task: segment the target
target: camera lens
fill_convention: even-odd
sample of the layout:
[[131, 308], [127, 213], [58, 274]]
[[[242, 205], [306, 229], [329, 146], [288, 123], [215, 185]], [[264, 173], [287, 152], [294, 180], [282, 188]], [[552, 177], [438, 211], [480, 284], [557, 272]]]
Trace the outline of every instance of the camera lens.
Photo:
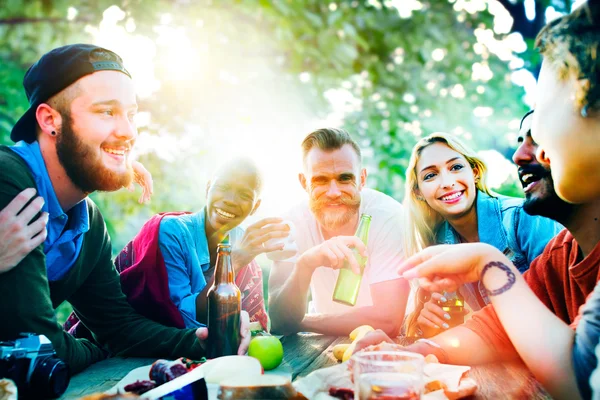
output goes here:
[[51, 356], [39, 360], [39, 361], [35, 367], [31, 377], [31, 387], [37, 392], [40, 397], [47, 398], [59, 398], [66, 390], [70, 381], [70, 371], [67, 365], [59, 359], [53, 356]]

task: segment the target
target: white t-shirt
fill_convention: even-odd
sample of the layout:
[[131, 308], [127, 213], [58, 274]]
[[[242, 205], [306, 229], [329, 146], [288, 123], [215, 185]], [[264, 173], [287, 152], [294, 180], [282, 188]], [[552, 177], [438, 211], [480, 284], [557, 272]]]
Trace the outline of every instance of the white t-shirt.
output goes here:
[[[403, 227], [402, 222], [403, 213], [402, 205], [392, 198], [380, 192], [366, 188], [361, 191], [361, 203], [359, 213], [372, 216], [367, 247], [368, 258], [357, 301], [356, 306], [371, 306], [372, 302], [369, 285], [400, 278], [396, 271], [404, 257], [402, 242]], [[295, 263], [298, 257], [309, 249], [321, 244], [325, 241], [318, 226], [317, 222], [308, 205], [308, 198], [288, 212], [284, 218], [293, 222], [295, 226], [295, 238], [298, 249], [297, 255], [290, 259], [274, 263], [277, 264]], [[310, 286], [312, 298], [312, 305], [308, 312], [324, 313], [328, 314], [345, 312], [353, 308], [349, 306], [332, 301], [332, 296], [339, 271], [326, 267], [319, 267], [313, 273]]]

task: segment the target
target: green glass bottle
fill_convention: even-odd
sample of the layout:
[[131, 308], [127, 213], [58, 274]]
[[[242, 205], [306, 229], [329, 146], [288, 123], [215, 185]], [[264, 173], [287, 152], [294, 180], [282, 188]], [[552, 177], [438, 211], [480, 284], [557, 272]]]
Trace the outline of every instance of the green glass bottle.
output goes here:
[[[360, 275], [353, 272], [348, 262], [344, 261], [344, 266], [340, 269], [337, 281], [333, 293], [332, 300], [336, 302], [351, 306], [354, 306], [356, 303], [365, 266], [368, 258], [361, 256], [357, 249], [353, 249], [353, 253], [360, 267]], [[362, 214], [360, 220], [355, 236], [359, 238], [366, 246], [368, 242], [368, 236], [371, 220], [371, 215]]]

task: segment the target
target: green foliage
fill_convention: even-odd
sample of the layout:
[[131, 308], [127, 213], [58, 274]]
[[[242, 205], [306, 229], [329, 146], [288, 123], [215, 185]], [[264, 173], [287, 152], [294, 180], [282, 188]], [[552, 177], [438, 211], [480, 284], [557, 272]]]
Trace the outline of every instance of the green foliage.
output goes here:
[[[225, 69], [258, 91], [270, 89], [266, 86], [273, 82], [302, 96], [302, 104], [317, 118], [325, 118], [331, 111], [325, 94], [332, 89], [350, 93], [355, 102], [342, 122], [364, 147], [372, 185], [400, 200], [403, 196], [403, 177], [412, 146], [420, 137], [435, 131], [454, 131], [479, 150], [494, 148], [504, 154], [514, 145], [507, 137], [510, 121], [519, 118], [526, 108], [521, 101], [522, 89], [510, 83], [508, 64], [478, 43], [474, 32], [493, 28], [493, 17], [486, 10], [471, 14], [454, 9], [454, 1], [421, 1], [423, 7], [404, 19], [397, 9], [377, 0], [325, 2], [317, 0], [287, 1], [283, 0], [161, 1], [84, 1], [76, 4], [65, 0], [4, 0], [0, 13], [0, 143], [9, 143], [10, 127], [28, 107], [21, 85], [22, 76], [30, 64], [49, 49], [63, 44], [92, 40], [85, 26], [97, 27], [108, 7], [116, 3], [127, 15], [119, 24], [123, 26], [130, 20], [135, 22], [135, 33], [156, 40], [158, 35], [157, 25], [183, 28], [191, 43], [190, 53], [200, 55], [204, 68], [186, 80], [171, 72], [169, 62], [156, 61], [155, 72], [161, 88], [151, 96], [140, 101], [140, 109], [151, 114], [153, 122], [141, 130], [151, 136], [185, 137], [186, 126], [196, 126], [192, 145], [169, 160], [155, 152], [144, 154], [141, 159], [154, 176], [155, 194], [151, 206], [142, 208], [135, 203], [138, 195], [127, 192], [93, 194], [93, 198], [102, 208], [117, 252], [132, 237], [146, 219], [155, 212], [170, 210], [196, 210], [202, 207], [208, 168], [219, 155], [215, 153], [214, 134], [219, 131], [221, 143], [236, 144], [236, 125], [253, 118], [247, 110], [256, 105], [253, 93], [240, 92], [235, 84], [223, 83], [222, 73]], [[492, 75], [484, 80], [471, 80], [475, 63], [490, 69]], [[516, 195], [521, 193], [514, 182], [509, 182], [500, 191]], [[472, 111], [477, 107], [489, 107], [492, 111], [486, 117], [476, 116]], [[166, 52], [173, 43], [157, 45], [157, 52]], [[77, 16], [67, 20], [70, 6], [77, 8]], [[309, 82], [299, 82], [298, 74], [308, 74]], [[536, 59], [526, 59], [526, 66], [536, 65]], [[160, 22], [167, 13], [171, 22]], [[214, 90], [205, 95], [210, 84]]]
[[502, 184], [502, 186], [494, 190], [496, 192], [507, 196], [516, 197], [525, 197], [520, 183], [516, 178], [512, 177]]

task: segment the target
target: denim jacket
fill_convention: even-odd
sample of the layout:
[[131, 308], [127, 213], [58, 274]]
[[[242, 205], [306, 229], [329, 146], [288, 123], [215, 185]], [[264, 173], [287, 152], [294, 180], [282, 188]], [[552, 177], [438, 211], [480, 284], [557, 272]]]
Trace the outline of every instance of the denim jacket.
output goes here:
[[[165, 217], [160, 224], [159, 237], [159, 244], [167, 272], [170, 295], [173, 302], [179, 309], [187, 328], [196, 328], [202, 326], [196, 319], [196, 297], [206, 287], [210, 266], [210, 257], [205, 228], [205, 207], [202, 211], [192, 214]], [[231, 245], [235, 246], [242, 237], [244, 232], [241, 227], [237, 227], [229, 232]]]
[[[547, 243], [563, 229], [562, 225], [545, 217], [528, 215], [523, 209], [523, 199], [515, 198], [499, 195], [492, 197], [483, 192], [477, 191], [476, 207], [478, 226], [478, 231], [480, 242], [490, 244], [508, 256], [518, 270], [523, 273], [527, 270], [534, 259], [542, 253]], [[461, 289], [461, 293], [474, 312], [490, 302], [480, 282], [464, 285]], [[442, 244], [455, 244], [460, 243], [459, 235], [448, 222], [444, 221], [437, 230], [437, 243]], [[484, 305], [478, 300], [477, 292], [481, 295]]]

